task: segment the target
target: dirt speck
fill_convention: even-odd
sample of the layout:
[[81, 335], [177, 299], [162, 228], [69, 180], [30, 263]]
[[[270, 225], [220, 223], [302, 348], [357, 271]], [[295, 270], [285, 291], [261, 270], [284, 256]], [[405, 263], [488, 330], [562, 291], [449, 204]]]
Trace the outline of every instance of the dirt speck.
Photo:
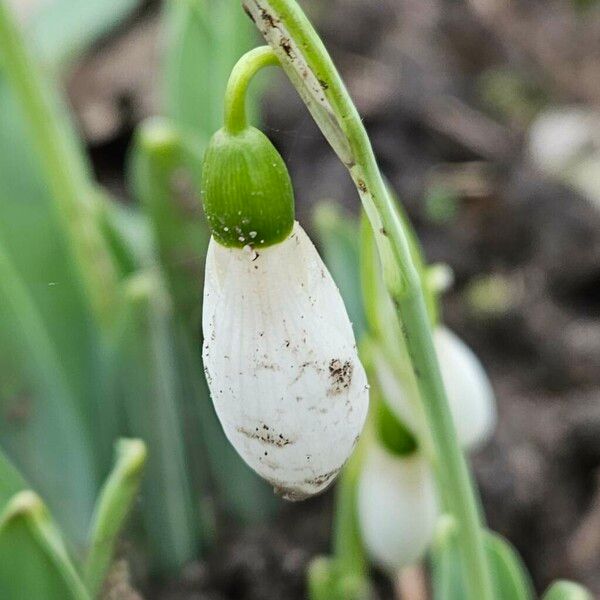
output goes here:
[[294, 59], [292, 46], [289, 39], [287, 38], [282, 38], [279, 45], [289, 58]]
[[328, 391], [328, 395], [335, 395], [340, 393], [349, 387], [352, 381], [354, 367], [351, 361], [345, 361], [335, 358], [330, 361], [329, 365], [330, 387]]
[[261, 11], [261, 17], [264, 22], [269, 26], [272, 28], [276, 28], [276, 21], [275, 19], [266, 9], [262, 8]]
[[321, 474], [309, 479], [306, 479], [305, 482], [309, 485], [318, 487], [326, 483], [332, 482], [335, 477], [339, 472], [339, 469], [334, 469], [334, 470]]
[[267, 425], [264, 424], [260, 427], [256, 427], [253, 431], [244, 427], [238, 427], [237, 431], [250, 439], [258, 440], [263, 443], [274, 447], [281, 448], [294, 443], [294, 441], [280, 433], [278, 434], [274, 432]]
[[254, 24], [255, 22], [255, 20], [249, 9], [248, 9], [244, 4], [243, 9], [246, 14]]

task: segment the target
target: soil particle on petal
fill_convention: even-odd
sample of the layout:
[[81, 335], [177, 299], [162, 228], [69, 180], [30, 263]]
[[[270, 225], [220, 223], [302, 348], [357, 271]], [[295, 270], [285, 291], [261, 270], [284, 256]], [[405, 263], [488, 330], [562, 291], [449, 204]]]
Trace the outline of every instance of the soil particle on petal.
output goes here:
[[327, 394], [331, 396], [339, 394], [350, 387], [352, 381], [354, 366], [351, 361], [343, 361], [337, 358], [330, 361], [328, 366], [329, 372], [330, 384]]

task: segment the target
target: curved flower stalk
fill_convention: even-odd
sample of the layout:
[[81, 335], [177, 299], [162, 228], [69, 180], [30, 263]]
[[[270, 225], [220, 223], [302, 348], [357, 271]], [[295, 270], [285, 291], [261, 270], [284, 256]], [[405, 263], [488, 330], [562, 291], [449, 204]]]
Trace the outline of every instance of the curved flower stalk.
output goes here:
[[329, 273], [303, 229], [296, 223], [290, 236], [282, 242], [259, 252], [251, 249], [226, 248], [212, 238], [207, 257], [203, 315], [205, 342], [203, 355], [206, 374], [216, 411], [229, 440], [247, 463], [288, 499], [297, 500], [320, 492], [332, 482], [354, 447], [365, 421], [368, 405], [368, 390], [366, 376], [358, 357], [352, 328], [340, 295]]
[[358, 518], [363, 543], [372, 561], [387, 571], [392, 573], [419, 560], [425, 553], [433, 538], [439, 511], [434, 479], [430, 466], [421, 454], [417, 452], [404, 456], [393, 454], [375, 442], [367, 449], [358, 482], [357, 504]]
[[243, 5], [267, 41], [321, 129], [348, 170], [355, 184], [373, 230], [388, 292], [392, 298], [410, 356], [428, 430], [428, 442], [437, 465], [436, 471], [448, 510], [456, 520], [465, 581], [465, 596], [473, 600], [490, 600], [494, 597], [491, 575], [484, 550], [484, 538], [477, 495], [456, 435], [437, 360], [430, 328], [430, 319], [421, 277], [414, 259], [406, 230], [394, 206], [378, 166], [364, 125], [324, 45], [295, 0], [242, 0]]
[[[433, 334], [435, 347], [450, 407], [460, 444], [467, 450], [474, 449], [488, 440], [493, 431], [497, 418], [495, 397], [490, 382], [484, 369], [476, 355], [459, 337], [446, 327], [440, 325], [436, 327]], [[374, 373], [387, 403], [396, 416], [413, 432], [418, 432], [419, 422], [415, 414], [416, 403], [410, 396], [416, 392], [413, 380], [404, 381], [399, 377], [382, 352], [373, 351]]]
[[242, 458], [286, 499], [300, 500], [324, 490], [332, 482], [352, 452], [364, 424], [368, 408], [368, 387], [365, 372], [360, 362], [351, 325], [340, 294], [329, 273], [305, 232], [294, 220], [294, 202], [292, 186], [284, 162], [268, 139], [258, 130], [247, 125], [244, 107], [245, 92], [252, 75], [260, 68], [277, 62], [269, 47], [256, 49], [243, 56], [231, 75], [226, 96], [225, 127], [214, 134], [206, 153], [203, 171], [204, 205], [212, 235], [207, 257], [203, 307], [204, 367], [215, 409], [228, 438]]

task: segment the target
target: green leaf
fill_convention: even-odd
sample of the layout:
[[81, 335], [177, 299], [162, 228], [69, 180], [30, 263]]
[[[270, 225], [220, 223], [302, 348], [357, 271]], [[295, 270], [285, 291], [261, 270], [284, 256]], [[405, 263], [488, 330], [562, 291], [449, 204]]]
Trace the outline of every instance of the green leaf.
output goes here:
[[504, 600], [525, 600], [534, 598], [534, 591], [531, 579], [521, 558], [514, 547], [503, 537], [493, 532], [487, 532], [485, 543], [487, 555], [489, 560], [494, 581], [497, 598]]
[[360, 340], [366, 328], [365, 318], [361, 296], [359, 244], [360, 240], [360, 230], [358, 222], [354, 219], [345, 215], [332, 203], [323, 202], [317, 206], [314, 215], [314, 222], [320, 241], [320, 246], [324, 260], [340, 290], [357, 338]]
[[167, 120], [153, 119], [144, 123], [137, 131], [130, 161], [130, 172], [133, 190], [147, 217], [157, 246], [159, 258], [175, 305], [175, 311], [191, 331], [198, 331], [200, 320], [204, 256], [208, 245], [209, 233], [202, 215], [200, 201], [192, 183], [186, 176], [185, 168], [188, 154], [183, 138]]
[[26, 486], [25, 482], [15, 467], [10, 462], [0, 448], [0, 514], [3, 512], [10, 498], [18, 492], [23, 490]]
[[307, 576], [308, 598], [311, 600], [333, 600], [332, 592], [333, 582], [333, 559], [323, 556], [319, 556], [312, 560], [308, 567]]
[[336, 567], [340, 573], [365, 576], [368, 563], [361, 540], [356, 507], [356, 501], [357, 483], [360, 471], [360, 463], [361, 459], [360, 450], [357, 450], [348, 461], [336, 486], [334, 522], [333, 526], [334, 532], [333, 538]]
[[547, 590], [543, 596], [543, 600], [594, 600], [591, 592], [582, 586], [576, 583], [564, 580], [559, 580], [551, 585], [551, 587]]
[[61, 66], [81, 55], [97, 39], [106, 34], [128, 16], [141, 4], [140, 0], [87, 0], [83, 2], [76, 0], [55, 0], [45, 4], [36, 12], [27, 28], [28, 33], [35, 41], [36, 49], [46, 65]]
[[[520, 557], [516, 551], [505, 539], [493, 532], [488, 531], [485, 535], [485, 548], [492, 575], [495, 596], [497, 600], [532, 600], [535, 596], [530, 577]], [[453, 519], [448, 516], [443, 516], [440, 520], [437, 537], [432, 550], [433, 587], [435, 600], [464, 600], [466, 589], [462, 580], [462, 574], [460, 554], [457, 542], [455, 525]]]
[[191, 488], [185, 449], [181, 391], [176, 364], [177, 357], [172, 327], [173, 319], [170, 302], [159, 274], [149, 270], [135, 275], [128, 281], [126, 294], [128, 310], [122, 339], [120, 381], [122, 386], [124, 407], [130, 433], [144, 441], [150, 449], [147, 465], [147, 475], [143, 483], [143, 516], [153, 562], [159, 570], [174, 571], [195, 556], [199, 540], [199, 521]]
[[145, 444], [141, 440], [129, 439], [120, 439], [116, 446], [116, 463], [110, 475], [100, 493], [91, 527], [90, 536], [89, 553], [85, 564], [84, 575], [86, 585], [91, 595], [95, 597], [101, 588], [111, 563], [118, 535], [130, 511], [139, 489], [147, 453]]
[[[0, 432], [3, 442], [27, 477], [38, 489], [43, 490], [60, 521], [76, 541], [82, 542], [81, 533], [85, 530], [91, 514], [95, 484], [95, 466], [86, 431], [86, 424], [65, 372], [60, 355], [31, 296], [0, 243], [0, 321], [8, 327], [3, 331], [2, 350], [6, 348], [4, 335], [11, 334], [11, 351], [18, 353], [15, 363], [22, 371], [23, 379], [29, 383], [24, 397], [21, 393], [12, 399], [8, 397], [3, 399], [3, 414], [10, 415], [11, 411], [26, 411], [13, 417], [0, 419]], [[2, 351], [0, 359], [14, 358]]]
[[191, 134], [200, 146], [206, 143], [210, 135], [222, 126], [223, 101], [226, 85], [230, 72], [238, 58], [253, 45], [255, 33], [238, 0], [168, 0], [166, 7], [166, 32], [167, 46], [164, 70], [164, 91], [167, 116], [172, 119], [176, 126]]
[[3, 598], [10, 600], [86, 600], [90, 599], [67, 554], [59, 534], [54, 527], [42, 502], [33, 492], [27, 490], [19, 493], [12, 498], [0, 519], [0, 588]]
[[460, 555], [456, 537], [456, 524], [452, 515], [444, 514], [438, 520], [436, 536], [430, 552], [431, 562], [433, 600], [458, 600], [464, 592], [461, 577]]
[[[16, 115], [26, 125], [24, 130], [43, 178], [43, 184], [51, 192], [52, 207], [67, 242], [67, 246], [74, 259], [77, 274], [94, 314], [103, 325], [111, 323], [118, 297], [116, 270], [106, 243], [100, 231], [96, 198], [92, 193], [89, 167], [69, 121], [60, 103], [58, 94], [51, 84], [45, 79], [4, 3], [0, 1], [0, 64], [3, 78], [14, 96], [18, 109]], [[6, 151], [10, 152], [12, 147], [8, 146]]]
[[312, 560], [308, 568], [307, 575], [308, 596], [309, 600], [364, 600], [372, 596], [368, 579], [361, 573], [348, 573], [339, 567], [335, 559], [321, 556]]
[[[107, 459], [115, 431], [114, 415], [106, 390], [104, 345], [98, 324], [112, 321], [118, 299], [118, 283], [111, 253], [99, 225], [99, 204], [92, 195], [91, 170], [66, 110], [52, 82], [46, 79], [2, 2], [0, 8], [0, 209], [1, 269], [9, 274], [0, 289], [0, 366], [2, 370], [0, 431], [7, 451], [48, 502], [71, 539], [80, 544], [91, 514], [97, 486], [96, 467]], [[35, 35], [28, 35], [27, 43], [36, 44]]]

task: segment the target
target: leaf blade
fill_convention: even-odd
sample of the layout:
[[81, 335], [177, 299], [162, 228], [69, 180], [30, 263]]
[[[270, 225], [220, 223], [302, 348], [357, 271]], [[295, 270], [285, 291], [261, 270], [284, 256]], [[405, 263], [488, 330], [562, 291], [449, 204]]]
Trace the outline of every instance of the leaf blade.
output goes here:
[[30, 600], [91, 600], [67, 555], [59, 534], [55, 529], [42, 502], [32, 491], [24, 490], [12, 498], [0, 519], [0, 588], [5, 598], [26, 598]]
[[116, 445], [116, 455], [115, 464], [99, 495], [90, 530], [89, 552], [85, 563], [84, 580], [90, 594], [95, 597], [101, 588], [111, 563], [118, 535], [131, 509], [140, 485], [147, 454], [146, 446], [141, 440], [129, 439], [120, 439]]

